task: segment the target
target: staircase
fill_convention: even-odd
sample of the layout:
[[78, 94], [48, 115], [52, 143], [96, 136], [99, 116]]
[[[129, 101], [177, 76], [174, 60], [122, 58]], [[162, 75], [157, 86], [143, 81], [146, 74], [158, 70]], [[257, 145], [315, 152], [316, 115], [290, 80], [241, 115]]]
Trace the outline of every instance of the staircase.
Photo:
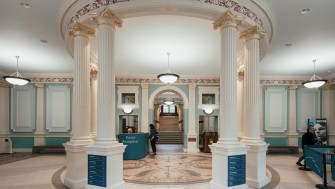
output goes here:
[[178, 116], [160, 116], [160, 125], [158, 130], [159, 136], [159, 141], [157, 141], [157, 144], [183, 144], [183, 139], [182, 132], [179, 130], [178, 125]]
[[160, 131], [159, 134], [159, 141], [158, 139], [157, 144], [183, 144], [183, 139], [182, 132], [178, 131]]

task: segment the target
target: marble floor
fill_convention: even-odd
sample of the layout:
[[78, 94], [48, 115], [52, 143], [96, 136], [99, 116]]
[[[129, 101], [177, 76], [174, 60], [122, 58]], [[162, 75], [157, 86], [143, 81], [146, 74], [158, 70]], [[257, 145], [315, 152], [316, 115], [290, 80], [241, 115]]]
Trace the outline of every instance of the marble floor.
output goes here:
[[[126, 189], [208, 189], [211, 176], [211, 155], [202, 153], [190, 154], [183, 153], [180, 146], [169, 145], [158, 146], [158, 152], [156, 156], [149, 156], [137, 162], [130, 160], [124, 161], [124, 179], [126, 182]], [[56, 155], [42, 155], [0, 165], [0, 189], [68, 189], [63, 184], [66, 168], [66, 160], [65, 155], [54, 154]], [[298, 159], [298, 155], [267, 155], [267, 174], [269, 177], [270, 183], [262, 189], [310, 189], [315, 188], [316, 183], [321, 185], [322, 181], [317, 175], [312, 172], [307, 172], [299, 170], [295, 163]], [[154, 167], [156, 174], [150, 173], [148, 166]], [[330, 185], [334, 186], [334, 181], [329, 181]], [[173, 167], [179, 169], [175, 171], [172, 170]]]

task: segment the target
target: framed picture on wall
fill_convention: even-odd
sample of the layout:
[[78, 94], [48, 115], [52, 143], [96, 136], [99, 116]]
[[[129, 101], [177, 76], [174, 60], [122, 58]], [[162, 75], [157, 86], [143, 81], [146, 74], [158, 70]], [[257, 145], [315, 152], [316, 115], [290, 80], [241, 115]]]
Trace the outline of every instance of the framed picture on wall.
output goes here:
[[322, 118], [312, 118], [308, 119], [308, 124], [309, 126], [313, 126], [315, 130], [315, 134], [318, 141], [317, 142], [315, 145], [327, 145], [327, 123], [326, 119]]

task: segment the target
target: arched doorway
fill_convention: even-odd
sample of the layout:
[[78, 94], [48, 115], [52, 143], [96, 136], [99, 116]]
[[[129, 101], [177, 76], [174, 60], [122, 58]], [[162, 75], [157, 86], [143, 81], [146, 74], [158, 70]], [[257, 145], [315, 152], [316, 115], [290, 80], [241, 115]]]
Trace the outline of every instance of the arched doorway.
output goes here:
[[156, 126], [159, 133], [160, 139], [156, 144], [183, 144], [183, 113], [182, 106], [183, 108], [183, 103], [182, 99], [179, 94], [171, 90], [164, 90], [156, 96], [154, 103], [155, 111], [154, 109], [154, 114]]

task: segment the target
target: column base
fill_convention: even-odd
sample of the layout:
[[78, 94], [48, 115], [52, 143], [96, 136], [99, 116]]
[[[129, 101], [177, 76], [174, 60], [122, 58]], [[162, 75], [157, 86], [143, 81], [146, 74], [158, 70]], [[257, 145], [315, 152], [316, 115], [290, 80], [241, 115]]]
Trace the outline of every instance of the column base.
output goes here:
[[253, 142], [249, 141], [248, 142], [244, 141], [242, 143], [249, 147], [247, 158], [247, 183], [249, 187], [256, 188], [260, 188], [264, 186], [269, 183], [269, 179], [267, 175], [266, 174], [266, 155], [267, 147], [270, 145], [263, 141], [259, 142], [258, 140]]
[[87, 145], [92, 144], [93, 141], [88, 140], [84, 140], [80, 141], [78, 140], [76, 141], [71, 141], [64, 144], [64, 145], [66, 152], [67, 169], [66, 172], [64, 182], [65, 185], [72, 189], [80, 189], [84, 188], [87, 182]]
[[[219, 143], [215, 143], [210, 146], [212, 154], [212, 179], [210, 183], [210, 189], [234, 188], [243, 189], [248, 189], [248, 185], [246, 183], [246, 155], [248, 148], [247, 146], [237, 143], [233, 144]], [[234, 170], [231, 172], [226, 170]]]
[[195, 153], [199, 152], [199, 149], [197, 148], [197, 144], [196, 140], [197, 142], [196, 138], [197, 139], [196, 135], [197, 137], [196, 133], [188, 133], [187, 136], [187, 147], [185, 152], [190, 153]]
[[34, 137], [34, 146], [45, 145], [45, 134], [41, 133], [37, 134], [35, 134]]
[[[124, 145], [115, 141], [111, 143], [96, 143], [87, 147], [87, 155], [89, 159], [87, 168], [88, 166], [88, 181], [85, 187], [87, 189], [99, 189], [103, 188], [114, 189], [125, 189], [125, 183], [123, 179], [123, 155], [126, 145]], [[99, 160], [93, 159], [93, 158], [98, 156]], [[98, 182], [96, 182], [96, 178], [99, 178]], [[100, 166], [94, 166], [98, 164]], [[103, 187], [100, 185], [104, 185]]]

